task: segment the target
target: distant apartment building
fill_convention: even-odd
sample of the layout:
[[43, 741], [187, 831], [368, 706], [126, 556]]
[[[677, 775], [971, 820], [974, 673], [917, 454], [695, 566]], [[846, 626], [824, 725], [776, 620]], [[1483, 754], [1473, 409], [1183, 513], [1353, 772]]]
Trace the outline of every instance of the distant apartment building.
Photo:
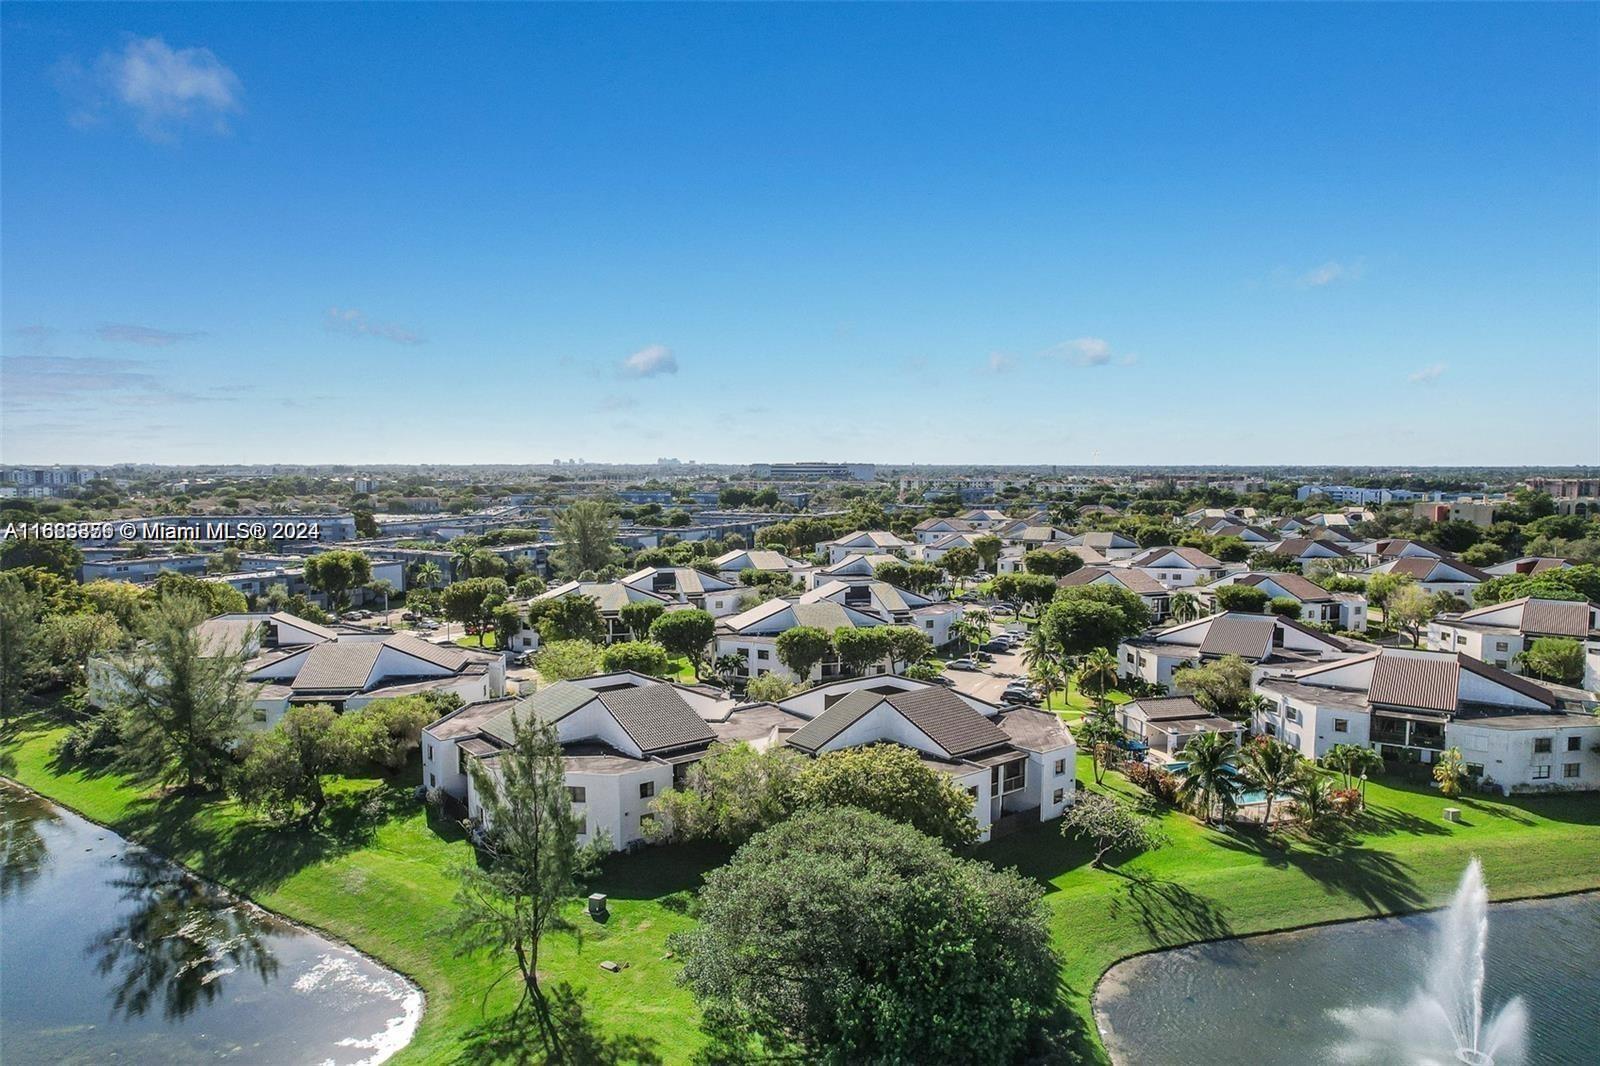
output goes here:
[[1401, 489], [1359, 487], [1344, 485], [1313, 484], [1301, 486], [1295, 496], [1302, 501], [1316, 495], [1323, 495], [1337, 502], [1348, 504], [1382, 504], [1426, 499], [1425, 493]]
[[1426, 501], [1413, 504], [1412, 511], [1414, 517], [1436, 522], [1451, 521], [1463, 521], [1482, 527], [1491, 526], [1508, 501], [1503, 498], [1482, 497], [1478, 498], [1465, 497], [1449, 501]]
[[876, 476], [876, 464], [866, 463], [795, 462], [789, 463], [754, 464], [751, 469], [753, 477], [760, 479], [786, 480], [795, 479], [810, 479], [872, 481]]

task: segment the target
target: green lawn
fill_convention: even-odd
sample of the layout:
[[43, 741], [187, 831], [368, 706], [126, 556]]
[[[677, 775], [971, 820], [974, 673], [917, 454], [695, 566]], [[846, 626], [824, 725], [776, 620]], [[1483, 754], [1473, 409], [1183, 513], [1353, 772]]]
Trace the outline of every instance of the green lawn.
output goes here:
[[[979, 857], [1018, 869], [1044, 886], [1062, 962], [1062, 1014], [1069, 1049], [1088, 1061], [1102, 1060], [1087, 1010], [1094, 983], [1110, 964], [1133, 953], [1192, 941], [1431, 906], [1445, 901], [1470, 855], [1480, 856], [1496, 898], [1600, 888], [1600, 796], [1564, 795], [1502, 801], [1459, 799], [1464, 821], [1446, 824], [1439, 815], [1446, 801], [1426, 788], [1375, 782], [1369, 786], [1370, 811], [1347, 840], [1317, 844], [1289, 834], [1222, 833], [1175, 812], [1164, 817], [1171, 844], [1112, 870], [1092, 870], [1085, 849], [1062, 838], [1054, 825], [1038, 826], [979, 849]], [[478, 998], [502, 967], [481, 958], [458, 959], [442, 928], [451, 916], [452, 867], [469, 860], [469, 848], [453, 825], [430, 822], [408, 797], [415, 767], [396, 784], [373, 778], [341, 782], [332, 827], [316, 835], [272, 830], [231, 804], [185, 800], [161, 804], [117, 777], [64, 771], [51, 756], [60, 728], [25, 719], [4, 745], [7, 774], [128, 836], [138, 838], [286, 915], [330, 931], [418, 980], [430, 997], [422, 1028], [399, 1062], [456, 1062], [467, 1058], [463, 1043], [486, 1019]], [[673, 980], [677, 964], [664, 957], [666, 936], [691, 924], [683, 905], [706, 871], [726, 858], [718, 850], [676, 846], [613, 859], [595, 889], [610, 894], [612, 917], [602, 926], [572, 909], [585, 939], [552, 938], [545, 971], [584, 990], [589, 1018], [607, 1031], [649, 1039], [667, 1062], [687, 1062], [702, 1045], [694, 1002]], [[489, 997], [488, 1016], [498, 1017], [514, 998], [505, 985]], [[602, 959], [627, 964], [619, 975], [599, 970]], [[1093, 781], [1088, 760], [1080, 760], [1079, 780]], [[1130, 788], [1114, 773], [1106, 787]]]
[[454, 643], [459, 646], [477, 649], [495, 649], [498, 645], [498, 635], [493, 632], [486, 632], [479, 635], [468, 635], [455, 639]]

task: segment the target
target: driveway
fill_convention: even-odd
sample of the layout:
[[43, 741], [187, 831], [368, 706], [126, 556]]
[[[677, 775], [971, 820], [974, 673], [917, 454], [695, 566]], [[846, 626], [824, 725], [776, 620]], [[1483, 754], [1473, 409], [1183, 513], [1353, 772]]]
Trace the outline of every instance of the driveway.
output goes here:
[[977, 672], [950, 670], [945, 672], [954, 680], [956, 689], [965, 694], [997, 704], [1006, 685], [1017, 676], [1026, 677], [1026, 669], [1018, 653], [1000, 653], [994, 655], [995, 663], [985, 664], [986, 669]]

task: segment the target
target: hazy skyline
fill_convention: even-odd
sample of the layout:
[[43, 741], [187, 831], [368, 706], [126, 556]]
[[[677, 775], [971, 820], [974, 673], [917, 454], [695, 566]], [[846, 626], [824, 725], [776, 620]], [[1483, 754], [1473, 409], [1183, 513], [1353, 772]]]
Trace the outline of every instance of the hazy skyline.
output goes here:
[[1600, 9], [1589, 6], [386, 6], [22, 4], [3, 8], [0, 228], [0, 458], [7, 462], [321, 463], [484, 462], [855, 459], [885, 463], [1487, 465], [1600, 463], [1600, 89], [1594, 76]]

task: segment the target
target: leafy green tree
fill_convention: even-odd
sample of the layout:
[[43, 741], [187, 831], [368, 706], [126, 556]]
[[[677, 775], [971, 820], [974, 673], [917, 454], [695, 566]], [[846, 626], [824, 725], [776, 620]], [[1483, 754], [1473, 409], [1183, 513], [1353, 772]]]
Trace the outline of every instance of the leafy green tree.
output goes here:
[[812, 671], [834, 649], [830, 634], [821, 628], [808, 626], [796, 626], [779, 635], [776, 641], [775, 649], [779, 661], [803, 682], [809, 679]]
[[1268, 737], [1257, 737], [1241, 749], [1239, 757], [1239, 768], [1244, 781], [1265, 793], [1265, 806], [1263, 824], [1270, 832], [1273, 802], [1279, 796], [1292, 793], [1294, 783], [1300, 773], [1302, 759], [1298, 751], [1288, 745]]
[[350, 752], [336, 728], [339, 718], [327, 704], [292, 705], [273, 729], [247, 739], [241, 769], [231, 784], [243, 806], [265, 810], [275, 821], [286, 822], [303, 815], [304, 825], [315, 825], [327, 803], [323, 777], [346, 770], [350, 762]]
[[514, 586], [515, 595], [521, 599], [530, 599], [543, 593], [547, 587], [546, 582], [540, 577], [533, 575], [527, 575], [518, 579]]
[[1083, 560], [1078, 554], [1069, 551], [1059, 550], [1036, 549], [1025, 552], [1022, 564], [1029, 575], [1064, 576], [1082, 568]]
[[888, 656], [890, 663], [891, 672], [899, 672], [896, 667], [896, 663], [906, 666], [914, 665], [930, 657], [933, 651], [932, 643], [923, 631], [913, 626], [901, 625], [885, 627], [890, 649]]
[[1262, 613], [1267, 607], [1270, 601], [1269, 595], [1263, 590], [1255, 586], [1235, 584], [1217, 585], [1212, 591], [1216, 603], [1225, 611], [1245, 613]]
[[204, 605], [175, 596], [159, 603], [146, 617], [143, 641], [127, 656], [113, 662], [121, 744], [118, 760], [124, 769], [164, 786], [179, 784], [188, 791], [220, 783], [232, 759], [232, 748], [241, 735], [257, 689], [247, 681], [246, 664], [251, 653], [245, 644], [231, 647], [203, 639], [199, 625], [207, 618]]
[[999, 538], [991, 534], [985, 534], [974, 539], [972, 547], [978, 556], [981, 569], [994, 573], [1002, 550], [1002, 544]]
[[841, 627], [834, 632], [832, 638], [834, 649], [842, 665], [853, 675], [861, 675], [870, 667], [887, 659], [893, 649], [893, 642], [885, 627], [879, 626], [857, 628]]
[[[726, 865], [706, 876], [698, 925], [668, 941], [684, 961], [682, 977], [706, 1013], [708, 1028], [760, 1044], [763, 1054], [831, 1066], [867, 1062], [925, 1063], [970, 1061], [979, 1047], [986, 1061], [1016, 1060], [1053, 1008], [1060, 962], [1053, 954], [1039, 886], [1019, 875], [955, 857], [918, 831], [864, 810], [806, 811], [755, 836]], [[862, 930], [903, 931], [895, 935], [862, 935]]]
[[569, 1062], [563, 1031], [555, 1023], [540, 983], [541, 950], [548, 933], [576, 930], [564, 912], [598, 862], [600, 845], [579, 846], [582, 818], [574, 815], [565, 782], [561, 748], [553, 727], [529, 715], [514, 716], [512, 743], [499, 755], [497, 772], [486, 771], [480, 762], [471, 763], [473, 782], [482, 806], [485, 831], [478, 862], [459, 865], [460, 886], [454, 899], [458, 915], [452, 930], [464, 954], [488, 954], [501, 958], [511, 955], [524, 988], [519, 1007], [530, 1006], [548, 1062]]
[[55, 685], [71, 689], [79, 688], [86, 682], [85, 670], [88, 659], [124, 643], [125, 633], [110, 615], [93, 612], [49, 615], [40, 627], [39, 638], [48, 656]]
[[441, 593], [441, 606], [446, 618], [477, 630], [481, 633], [488, 629], [494, 610], [506, 601], [507, 588], [504, 581], [498, 578], [469, 578], [446, 586]]
[[1414, 585], [1415, 581], [1409, 574], [1377, 573], [1369, 577], [1365, 593], [1370, 604], [1381, 609], [1386, 609], [1389, 600], [1401, 589], [1408, 585]]
[[539, 631], [541, 642], [552, 642], [566, 640], [586, 640], [600, 644], [606, 639], [607, 627], [596, 598], [575, 592], [563, 596], [535, 601], [528, 606], [529, 623]]
[[1414, 646], [1420, 646], [1420, 636], [1423, 629], [1435, 615], [1438, 608], [1434, 597], [1419, 585], [1413, 583], [1397, 589], [1385, 599], [1385, 621], [1399, 629], [1410, 634]]
[[1537, 637], [1527, 650], [1519, 653], [1516, 658], [1531, 675], [1541, 679], [1567, 685], [1576, 685], [1582, 682], [1585, 670], [1585, 655], [1583, 646], [1578, 640], [1556, 637]]
[[1250, 665], [1238, 656], [1230, 655], [1198, 666], [1179, 668], [1173, 675], [1174, 688], [1191, 693], [1199, 704], [1212, 713], [1223, 717], [1238, 719], [1246, 717], [1253, 708]]
[[856, 807], [911, 826], [954, 847], [966, 846], [977, 839], [972, 797], [948, 777], [930, 768], [917, 751], [897, 744], [886, 743], [826, 752], [805, 764], [797, 780], [797, 801], [801, 807]]
[[196, 576], [164, 570], [148, 588], [149, 592], [158, 603], [177, 598], [200, 602], [207, 618], [223, 614], [242, 613], [248, 611], [248, 602], [243, 594], [225, 583], [202, 580]]
[[553, 525], [553, 535], [558, 544], [552, 556], [553, 563], [564, 576], [573, 577], [587, 570], [598, 570], [611, 562], [616, 552], [616, 540], [620, 525], [612, 509], [601, 501], [581, 500], [568, 505], [556, 513]]
[[972, 577], [979, 568], [979, 557], [974, 549], [967, 547], [957, 547], [946, 552], [939, 561], [939, 565], [948, 573], [958, 589], [964, 580]]
[[1179, 758], [1189, 764], [1179, 789], [1179, 798], [1208, 823], [1218, 814], [1225, 824], [1238, 806], [1239, 780], [1231, 762], [1239, 750], [1230, 734], [1208, 732], [1193, 736], [1179, 753]]
[[696, 678], [700, 677], [709, 647], [715, 635], [715, 619], [705, 610], [692, 609], [664, 613], [650, 627], [650, 638], [665, 648], [670, 655], [687, 657], [694, 668]]
[[69, 540], [40, 538], [12, 537], [0, 543], [0, 571], [32, 567], [47, 571], [74, 581], [84, 560], [82, 552]]
[[305, 580], [312, 587], [331, 596], [336, 611], [342, 611], [349, 603], [348, 591], [372, 581], [370, 560], [360, 551], [339, 549], [315, 554], [308, 557], [304, 565]]
[[565, 640], [542, 644], [534, 659], [534, 664], [542, 680], [546, 682], [592, 676], [602, 672], [602, 652], [599, 646], [587, 640]]
[[[652, 808], [658, 816], [651, 829], [652, 837], [671, 840], [712, 840], [733, 845], [741, 844], [753, 834], [790, 816], [797, 802], [797, 780], [806, 759], [788, 746], [774, 745], [760, 752], [744, 741], [731, 744], [717, 744], [688, 770], [683, 787], [658, 795]], [[751, 679], [751, 685], [774, 676], [770, 674]]]
[[1116, 656], [1107, 649], [1096, 647], [1081, 659], [1076, 676], [1079, 690], [1090, 696], [1098, 703], [1104, 701], [1109, 693], [1115, 688], [1119, 679], [1119, 670]]
[[380, 767], [391, 774], [405, 768], [409, 753], [419, 748], [422, 728], [462, 705], [461, 697], [452, 693], [433, 692], [374, 700], [357, 710], [340, 715], [337, 724], [337, 741], [352, 766], [368, 764]]
[[1124, 735], [1111, 713], [1103, 709], [1098, 709], [1084, 716], [1071, 730], [1080, 750], [1092, 756], [1091, 768], [1097, 786], [1103, 783], [1104, 772], [1120, 752]]
[[625, 603], [619, 610], [619, 619], [636, 640], [643, 640], [649, 633], [652, 625], [665, 611], [665, 604], [649, 600], [643, 600]]
[[749, 701], [779, 702], [793, 694], [795, 686], [786, 678], [776, 673], [769, 672], [750, 678], [746, 684], [745, 695]]
[[1166, 842], [1154, 819], [1140, 813], [1132, 804], [1108, 794], [1097, 792], [1084, 792], [1078, 796], [1074, 804], [1066, 810], [1062, 818], [1062, 835], [1085, 839], [1095, 851], [1091, 866], [1103, 869], [1105, 856], [1112, 852], [1140, 852], [1154, 850]]
[[1290, 596], [1281, 596], [1272, 598], [1268, 606], [1272, 614], [1295, 620], [1300, 618], [1302, 607], [1300, 601]]
[[937, 588], [944, 580], [943, 571], [937, 566], [931, 564], [916, 562], [895, 561], [880, 563], [875, 567], [873, 573], [876, 580], [919, 594], [926, 594]]
[[1137, 634], [1143, 627], [1131, 625], [1132, 614], [1115, 604], [1089, 598], [1074, 598], [1063, 600], [1059, 598], [1044, 611], [1039, 626], [1046, 631], [1052, 644], [1068, 658], [1078, 658], [1097, 648], [1110, 650], [1123, 640]]
[[39, 620], [45, 609], [43, 597], [26, 587], [11, 572], [0, 572], [0, 727], [6, 727], [25, 699], [42, 683], [48, 668]]
[[648, 641], [628, 641], [613, 644], [605, 648], [601, 656], [601, 664], [604, 672], [631, 671], [657, 677], [666, 676], [670, 671], [669, 658], [665, 649], [658, 644]]
[[133, 633], [139, 630], [143, 613], [151, 600], [140, 587], [128, 582], [111, 581], [102, 579], [82, 585], [81, 593], [93, 611], [112, 618], [124, 633]]

